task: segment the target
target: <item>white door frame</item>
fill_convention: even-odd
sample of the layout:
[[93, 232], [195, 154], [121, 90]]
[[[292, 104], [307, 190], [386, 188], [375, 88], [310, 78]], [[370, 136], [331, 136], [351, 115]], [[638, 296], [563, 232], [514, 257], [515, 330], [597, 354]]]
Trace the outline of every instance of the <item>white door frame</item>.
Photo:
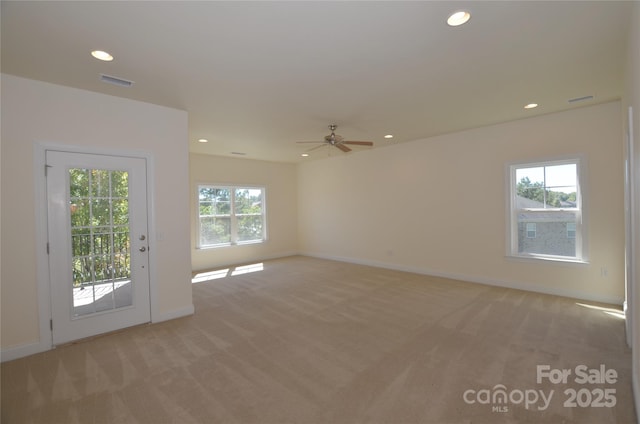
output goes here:
[[634, 335], [634, 314], [639, 313], [633, 309], [639, 305], [635, 305], [633, 301], [636, 289], [633, 284], [636, 280], [637, 266], [635, 259], [637, 256], [635, 249], [637, 245], [636, 225], [637, 217], [635, 192], [636, 192], [634, 171], [636, 167], [634, 145], [633, 107], [629, 105], [628, 109], [624, 151], [625, 153], [625, 198], [625, 299], [624, 303], [625, 325], [628, 346], [632, 348]]
[[146, 152], [121, 149], [109, 149], [94, 147], [65, 145], [56, 143], [35, 142], [34, 149], [35, 215], [37, 288], [38, 292], [39, 328], [40, 336], [37, 351], [45, 351], [53, 348], [53, 333], [51, 327], [51, 321], [52, 313], [50, 301], [49, 266], [47, 251], [48, 230], [47, 219], [47, 196], [45, 172], [47, 150], [54, 150], [63, 152], [119, 156], [125, 156], [145, 159], [147, 163], [147, 183], [148, 215], [147, 219], [149, 231], [148, 243], [149, 247], [149, 286], [151, 322], [155, 321], [154, 317], [158, 317], [157, 286], [157, 265], [155, 227], [155, 194], [154, 165], [153, 156]]

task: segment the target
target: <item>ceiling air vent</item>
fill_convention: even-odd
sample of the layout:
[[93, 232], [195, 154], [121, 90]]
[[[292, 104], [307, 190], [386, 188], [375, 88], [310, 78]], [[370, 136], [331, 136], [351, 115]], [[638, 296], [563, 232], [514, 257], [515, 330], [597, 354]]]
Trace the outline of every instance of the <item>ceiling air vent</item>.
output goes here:
[[100, 77], [101, 81], [112, 84], [124, 87], [129, 87], [133, 85], [133, 81], [131, 81], [111, 76], [103, 74], [100, 74]]
[[592, 95], [588, 95], [586, 96], [574, 98], [568, 100], [569, 103], [573, 103], [580, 102], [593, 99], [595, 97]]

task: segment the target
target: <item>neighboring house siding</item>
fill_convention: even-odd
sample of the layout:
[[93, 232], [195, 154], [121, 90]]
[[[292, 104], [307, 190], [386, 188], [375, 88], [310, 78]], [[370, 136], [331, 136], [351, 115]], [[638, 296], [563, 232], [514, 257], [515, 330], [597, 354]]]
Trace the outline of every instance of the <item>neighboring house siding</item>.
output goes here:
[[[568, 237], [567, 224], [575, 222], [575, 215], [571, 212], [566, 212], [558, 211], [543, 214], [525, 213], [518, 214], [518, 253], [537, 253], [562, 256], [575, 256], [576, 252], [575, 237]], [[517, 209], [532, 208], [544, 208], [543, 204], [534, 200], [529, 199], [516, 195]], [[527, 236], [527, 223], [536, 223], [536, 235], [532, 238]], [[569, 203], [563, 207], [574, 208], [575, 204]]]
[[523, 221], [518, 223], [518, 251], [521, 253], [543, 253], [552, 255], [567, 256], [575, 256], [576, 252], [575, 247], [575, 238], [569, 238], [567, 230], [567, 222], [536, 222], [536, 238], [528, 238], [526, 232], [526, 223], [535, 221]]

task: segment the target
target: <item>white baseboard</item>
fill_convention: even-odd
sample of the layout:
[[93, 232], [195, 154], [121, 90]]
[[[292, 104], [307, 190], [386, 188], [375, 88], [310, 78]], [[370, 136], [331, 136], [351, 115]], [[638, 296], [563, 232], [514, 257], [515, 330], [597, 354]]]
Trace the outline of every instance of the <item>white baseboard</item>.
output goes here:
[[[39, 353], [47, 351], [52, 349], [52, 345], [50, 343], [42, 342], [37, 342], [8, 348], [0, 351], [0, 361], [4, 362], [13, 360]], [[193, 305], [181, 309], [163, 313], [155, 315], [152, 323], [157, 323], [194, 314], [195, 309]]]
[[187, 316], [193, 315], [195, 311], [194, 305], [192, 304], [187, 307], [163, 313], [153, 314], [152, 323], [157, 323], [166, 321]]
[[282, 252], [275, 254], [263, 256], [260, 256], [243, 259], [241, 263], [237, 262], [231, 263], [224, 263], [214, 264], [213, 266], [204, 268], [193, 269], [192, 273], [206, 272], [215, 269], [238, 266], [259, 262], [278, 259], [292, 256], [301, 255], [298, 251], [288, 251], [286, 252]]
[[12, 347], [0, 351], [0, 361], [3, 362], [9, 361], [39, 353], [49, 350], [53, 347], [48, 343], [37, 342], [14, 347]]
[[319, 258], [382, 268], [394, 270], [457, 280], [488, 285], [527, 291], [566, 297], [588, 301], [619, 305], [623, 304], [624, 299], [613, 296], [604, 296], [582, 291], [555, 287], [542, 287], [533, 284], [509, 281], [502, 281], [494, 279], [478, 277], [468, 275], [442, 272], [435, 271], [424, 268], [400, 265], [396, 264], [363, 259], [320, 254], [311, 252], [302, 252], [301, 255]]
[[[600, 296], [585, 292], [556, 288], [541, 287], [531, 284], [482, 278], [459, 274], [436, 272], [424, 268], [405, 266], [390, 263], [346, 257], [327, 255], [310, 252], [290, 252], [275, 256], [251, 260], [260, 261], [280, 258], [289, 256], [300, 255], [382, 268], [452, 279], [482, 284], [554, 295], [611, 304], [622, 305], [624, 300], [616, 297]], [[10, 348], [0, 351], [0, 361], [4, 362], [46, 351], [51, 349], [51, 345], [43, 342], [38, 342]], [[183, 308], [167, 312], [153, 314], [152, 324], [192, 315], [196, 312], [193, 304]], [[640, 412], [640, 382], [634, 373], [633, 380], [634, 398], [636, 405], [636, 410]]]

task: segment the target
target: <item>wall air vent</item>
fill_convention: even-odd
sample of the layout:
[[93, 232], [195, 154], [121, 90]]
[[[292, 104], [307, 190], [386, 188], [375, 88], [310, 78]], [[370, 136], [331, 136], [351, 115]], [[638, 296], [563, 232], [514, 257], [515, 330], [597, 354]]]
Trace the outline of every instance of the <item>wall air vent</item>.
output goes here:
[[588, 100], [591, 100], [595, 97], [592, 95], [588, 95], [586, 96], [574, 98], [568, 100], [568, 103], [573, 103], [580, 102]]
[[100, 74], [100, 77], [101, 81], [112, 84], [124, 87], [129, 87], [133, 85], [133, 81], [131, 81], [103, 74]]

